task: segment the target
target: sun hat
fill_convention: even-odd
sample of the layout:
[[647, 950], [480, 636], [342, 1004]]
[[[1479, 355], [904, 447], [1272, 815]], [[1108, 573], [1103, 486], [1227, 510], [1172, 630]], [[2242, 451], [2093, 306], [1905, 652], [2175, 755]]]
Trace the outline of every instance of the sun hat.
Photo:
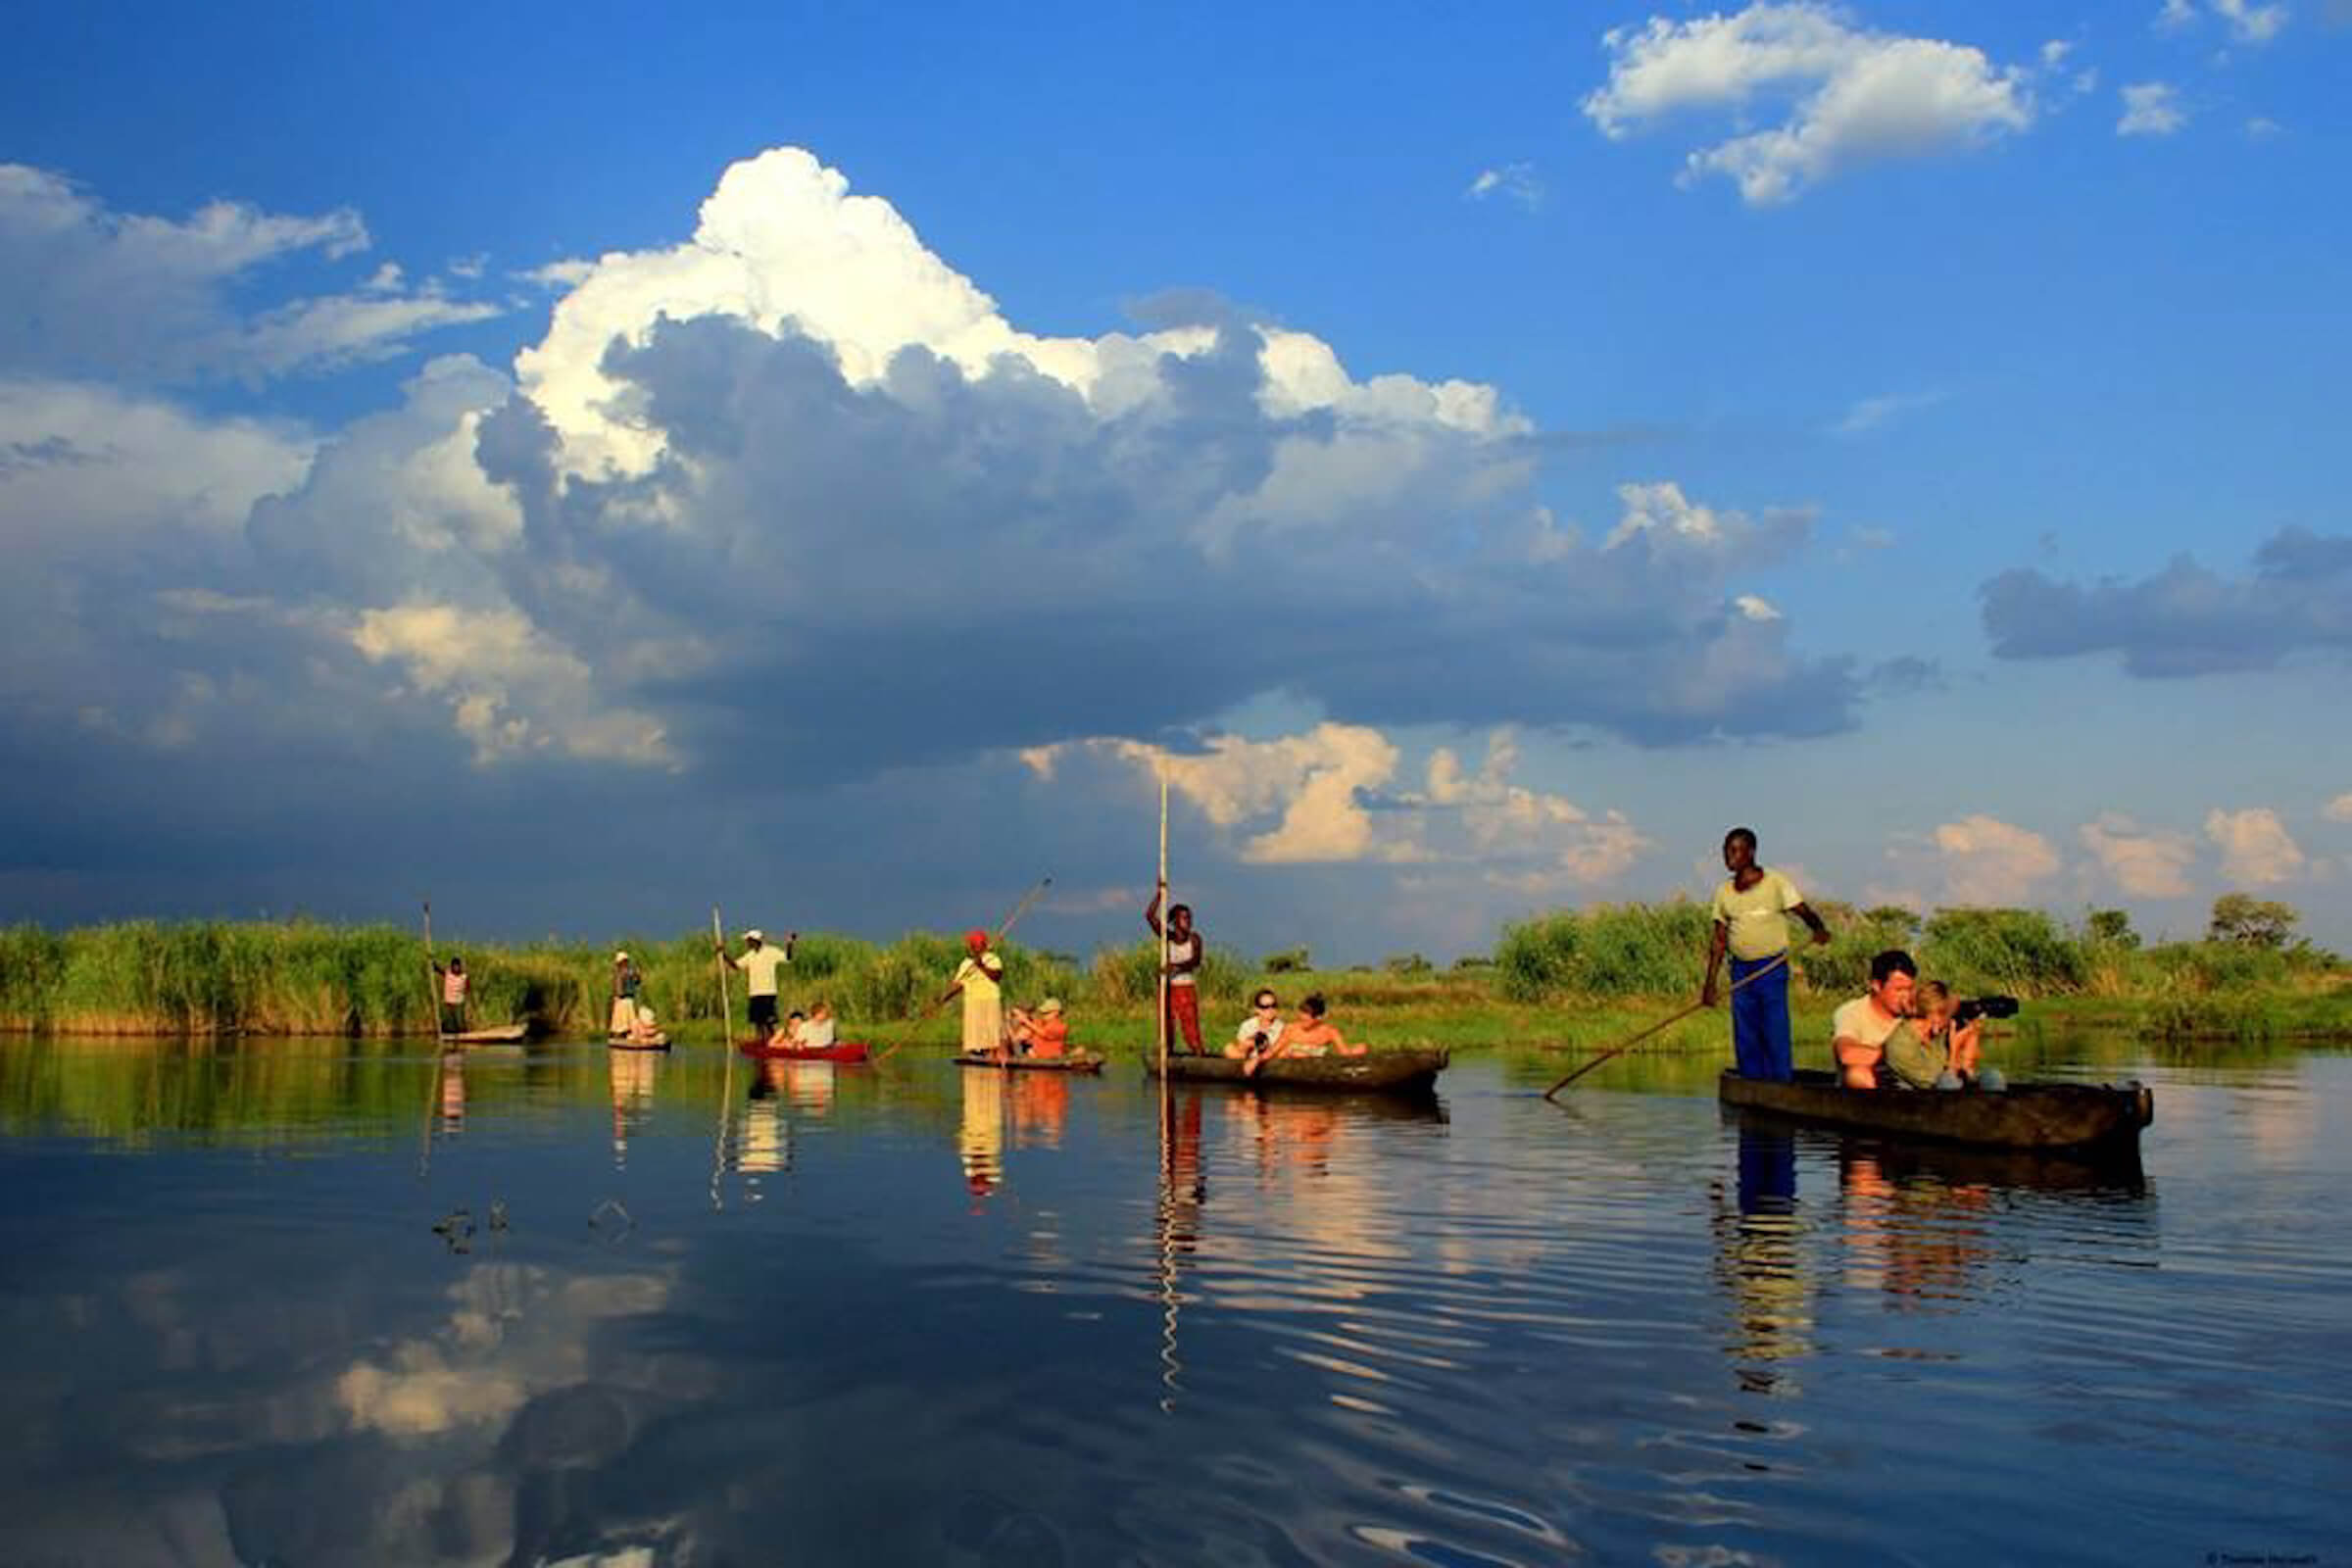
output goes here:
[[615, 951], [614, 957], [614, 962], [624, 962], [628, 960], [629, 956], [628, 953], [624, 950]]
[[1038, 1010], [1042, 1013], [1059, 1014], [1062, 1010], [1063, 1005], [1059, 999], [1052, 997], [1047, 997], [1041, 1001]]
[[758, 928], [750, 928], [745, 933], [745, 940], [754, 941], [763, 941], [763, 932]]

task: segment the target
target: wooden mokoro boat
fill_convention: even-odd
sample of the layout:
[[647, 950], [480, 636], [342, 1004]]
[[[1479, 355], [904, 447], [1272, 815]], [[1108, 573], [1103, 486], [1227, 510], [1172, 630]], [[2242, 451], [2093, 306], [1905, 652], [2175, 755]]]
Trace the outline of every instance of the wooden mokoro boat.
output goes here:
[[506, 1044], [517, 1044], [528, 1040], [532, 1027], [526, 1023], [514, 1023], [506, 1025], [477, 1029], [461, 1033], [442, 1035], [444, 1045], [465, 1046]]
[[[1438, 1075], [1449, 1061], [1449, 1051], [1441, 1047], [1371, 1052], [1361, 1056], [1282, 1056], [1263, 1061], [1254, 1074], [1244, 1075], [1242, 1060], [1223, 1056], [1172, 1054], [1168, 1059], [1168, 1077], [1173, 1081], [1214, 1083], [1252, 1088], [1295, 1088], [1343, 1093], [1375, 1091], [1396, 1094], [1429, 1094]], [[1157, 1077], [1159, 1068], [1155, 1054], [1145, 1054], [1146, 1073]]]
[[2152, 1120], [2152, 1091], [2137, 1083], [2116, 1086], [2014, 1082], [2002, 1091], [1848, 1090], [1826, 1070], [1799, 1070], [1788, 1084], [1744, 1078], [1727, 1070], [1719, 1079], [1719, 1097], [1724, 1103], [1805, 1121], [1869, 1130], [1890, 1136], [2011, 1149], [2080, 1149], [2130, 1142]]
[[1003, 1059], [983, 1054], [958, 1054], [953, 1059], [961, 1067], [994, 1067], [1011, 1070], [1054, 1070], [1083, 1073], [1101, 1073], [1104, 1065], [1104, 1057], [1090, 1052], [1077, 1051], [1063, 1056], [1041, 1058], [1026, 1056], [1008, 1056]]
[[772, 1046], [754, 1040], [744, 1040], [737, 1043], [739, 1053], [756, 1059], [774, 1060], [822, 1061], [849, 1064], [865, 1063], [869, 1057], [869, 1047], [863, 1042], [842, 1042], [830, 1047], [814, 1048]]
[[609, 1049], [615, 1051], [654, 1052], [666, 1052], [670, 1050], [670, 1042], [665, 1033], [658, 1033], [649, 1039], [639, 1040], [624, 1037], [608, 1039]]

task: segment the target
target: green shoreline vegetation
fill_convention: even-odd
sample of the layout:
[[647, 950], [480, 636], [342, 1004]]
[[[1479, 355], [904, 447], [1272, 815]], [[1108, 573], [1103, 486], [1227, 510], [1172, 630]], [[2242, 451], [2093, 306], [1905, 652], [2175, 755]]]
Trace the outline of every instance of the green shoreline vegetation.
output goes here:
[[[2093, 910], [2076, 927], [2029, 908], [1862, 909], [1820, 902], [1837, 939], [1825, 947], [1798, 946], [1792, 1003], [1799, 1042], [1821, 1035], [1837, 1003], [1861, 992], [1870, 954], [1900, 946], [1963, 995], [2004, 992], [2029, 1002], [2022, 1030], [2099, 1024], [2165, 1039], [2352, 1038], [2352, 973], [2339, 957], [2292, 938], [2292, 908], [2233, 894], [2219, 900], [2202, 940], [2143, 945], [2121, 910]], [[112, 1035], [310, 1035], [387, 1039], [432, 1033], [431, 995], [420, 937], [389, 924], [350, 927], [298, 922], [128, 922], [54, 931], [29, 923], [0, 928], [0, 1032]], [[1682, 899], [1552, 912], [1505, 925], [1493, 955], [1440, 969], [1409, 954], [1375, 967], [1317, 971], [1303, 948], [1251, 958], [1212, 948], [1201, 971], [1204, 1029], [1218, 1034], [1261, 982], [1290, 1000], [1321, 990], [1345, 1029], [1380, 1045], [1599, 1047], [1694, 999], [1709, 931], [1706, 906]], [[472, 976], [476, 1024], [529, 1020], [557, 1037], [601, 1034], [613, 948], [629, 950], [646, 977], [646, 1000], [679, 1041], [716, 1039], [719, 998], [708, 937], [625, 937], [611, 945], [441, 943], [438, 954], [463, 953]], [[817, 932], [801, 939], [780, 999], [787, 1008], [830, 999], [850, 1038], [947, 1045], [956, 1034], [953, 1007], [916, 1022], [962, 954], [954, 936], [914, 932], [888, 944]], [[1155, 944], [1145, 936], [1086, 959], [1005, 943], [1009, 999], [1063, 998], [1083, 1039], [1141, 1047], [1151, 1037]], [[1696, 1014], [1643, 1050], [1718, 1049], [1725, 1029], [1721, 1014]], [[741, 1027], [741, 979], [735, 980], [733, 1016]]]

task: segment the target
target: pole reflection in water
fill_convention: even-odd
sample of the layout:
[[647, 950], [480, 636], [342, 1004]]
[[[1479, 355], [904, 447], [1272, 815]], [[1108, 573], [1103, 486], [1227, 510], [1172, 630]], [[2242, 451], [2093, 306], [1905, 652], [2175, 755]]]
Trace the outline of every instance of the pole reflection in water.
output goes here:
[[616, 1169], [625, 1169], [628, 1144], [632, 1135], [649, 1124], [662, 1057], [657, 1053], [609, 1049], [613, 1163]]
[[1181, 1261], [1198, 1250], [1206, 1197], [1204, 1169], [1201, 1158], [1201, 1094], [1196, 1089], [1176, 1098], [1170, 1097], [1163, 1077], [1161, 1098], [1159, 1186], [1155, 1214], [1156, 1284], [1161, 1307], [1161, 1412], [1172, 1412], [1182, 1387], [1178, 1338], [1182, 1298]]
[[962, 1098], [958, 1141], [962, 1177], [976, 1204], [991, 1196], [1003, 1181], [1005, 1115], [1004, 1080], [1012, 1074], [1000, 1070], [959, 1068]]
[[1802, 1267], [1802, 1225], [1798, 1210], [1794, 1136], [1788, 1131], [1742, 1117], [1739, 1131], [1736, 1211], [1715, 1214], [1718, 1273], [1733, 1302], [1733, 1330], [1728, 1347], [1741, 1390], [1759, 1394], [1797, 1393], [1796, 1385], [1788, 1379], [1787, 1364], [1812, 1354], [1813, 1304]]

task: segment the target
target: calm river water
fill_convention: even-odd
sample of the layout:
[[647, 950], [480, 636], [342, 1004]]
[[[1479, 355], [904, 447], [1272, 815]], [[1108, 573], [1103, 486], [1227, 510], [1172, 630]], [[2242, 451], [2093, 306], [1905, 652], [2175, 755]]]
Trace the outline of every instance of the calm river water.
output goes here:
[[2045, 1048], [2044, 1075], [2150, 1081], [2158, 1110], [2138, 1170], [1906, 1153], [1855, 1139], [1743, 1126], [1713, 1102], [1710, 1061], [1629, 1062], [1581, 1082], [1564, 1109], [1537, 1097], [1566, 1057], [1502, 1052], [1458, 1054], [1433, 1106], [1182, 1093], [1164, 1145], [1156, 1092], [1127, 1063], [1098, 1081], [976, 1072], [905, 1054], [879, 1069], [752, 1068], [706, 1048], [660, 1059], [572, 1045], [470, 1057], [445, 1076], [429, 1054], [316, 1041], [213, 1045], [0, 1042], [0, 1568], [154, 1564], [1282, 1563], [2352, 1563], [2352, 1056], [2282, 1050], [2210, 1062], [2148, 1060], [2116, 1041]]

